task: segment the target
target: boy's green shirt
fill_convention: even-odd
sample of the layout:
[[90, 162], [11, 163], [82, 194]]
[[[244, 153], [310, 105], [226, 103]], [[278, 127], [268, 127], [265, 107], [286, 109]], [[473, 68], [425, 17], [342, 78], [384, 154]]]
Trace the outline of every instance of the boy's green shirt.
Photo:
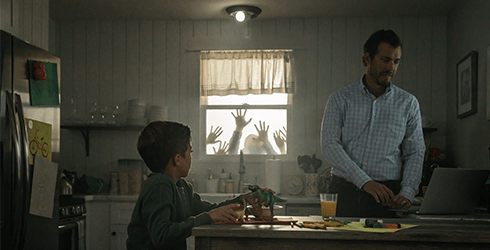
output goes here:
[[192, 232], [192, 228], [200, 225], [211, 224], [211, 218], [207, 212], [215, 208], [226, 205], [240, 202], [239, 196], [235, 198], [226, 200], [218, 204], [209, 202], [201, 199], [200, 195], [194, 192], [192, 185], [182, 178], [175, 184], [170, 177], [161, 173], [152, 173], [144, 183], [133, 212], [130, 223], [127, 228], [128, 236], [126, 244], [128, 250], [161, 249], [179, 249], [186, 250], [186, 238], [190, 236]]

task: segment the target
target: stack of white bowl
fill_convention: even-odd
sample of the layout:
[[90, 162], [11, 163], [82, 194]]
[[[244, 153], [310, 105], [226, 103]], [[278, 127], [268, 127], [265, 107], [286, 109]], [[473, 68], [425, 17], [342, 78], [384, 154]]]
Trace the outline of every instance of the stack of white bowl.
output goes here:
[[149, 122], [158, 121], [166, 121], [168, 118], [168, 110], [166, 106], [159, 106], [155, 105], [150, 107], [148, 115]]
[[132, 99], [128, 101], [128, 113], [127, 124], [130, 125], [136, 125], [145, 126], [147, 123], [147, 119], [145, 116], [146, 109], [146, 105], [144, 101], [139, 99]]

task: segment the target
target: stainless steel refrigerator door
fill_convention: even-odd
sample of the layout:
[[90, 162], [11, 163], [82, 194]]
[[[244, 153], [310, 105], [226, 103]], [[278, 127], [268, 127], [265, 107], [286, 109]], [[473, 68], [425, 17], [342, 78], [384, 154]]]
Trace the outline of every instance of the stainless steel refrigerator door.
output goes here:
[[60, 142], [60, 105], [54, 106], [30, 106], [29, 75], [28, 60], [34, 60], [53, 63], [56, 63], [58, 67], [58, 89], [60, 89], [60, 59], [48, 52], [40, 48], [31, 45], [14, 37], [13, 40], [13, 89], [14, 93], [20, 95], [24, 109], [24, 117], [51, 124], [52, 126], [52, 144], [53, 162], [59, 162]]
[[[12, 165], [3, 167], [11, 169], [3, 173], [10, 176], [3, 176], [2, 182], [3, 186], [9, 194], [4, 196], [2, 202], [10, 202], [11, 206], [4, 206], [3, 209], [5, 209], [3, 216], [11, 215], [11, 220], [6, 223], [11, 228], [11, 235], [7, 234], [3, 234], [4, 237], [8, 235], [12, 245], [13, 249], [22, 249], [22, 245], [25, 239], [26, 225], [29, 206], [30, 192], [30, 176], [28, 162], [28, 155], [27, 142], [23, 141], [24, 135], [19, 122], [23, 114], [17, 112], [19, 109], [12, 99], [11, 93], [7, 91], [6, 99], [7, 115], [8, 122], [11, 129], [12, 155], [11, 154]], [[5, 238], [3, 243], [8, 245]]]
[[[60, 60], [54, 56], [38, 48], [29, 45], [1, 31], [1, 41], [3, 56], [2, 60], [0, 104], [0, 146], [2, 150], [0, 154], [1, 203], [1, 226], [0, 249], [26, 250], [35, 249], [58, 249], [59, 199], [56, 194], [52, 218], [46, 218], [29, 214], [30, 194], [32, 169], [28, 164], [28, 151], [23, 113], [30, 116], [34, 119], [53, 124], [56, 129], [53, 133], [56, 138], [56, 149], [59, 155], [59, 124], [59, 106], [54, 107], [55, 111], [48, 111], [35, 108], [30, 109], [27, 68], [27, 58], [47, 61], [59, 64]], [[20, 86], [15, 90], [17, 94], [13, 93], [13, 82], [20, 84], [27, 83], [24, 87]], [[25, 73], [24, 77], [13, 79]], [[19, 70], [14, 68], [20, 66]]]
[[16, 237], [18, 245], [20, 233], [18, 225], [13, 222], [19, 219], [20, 213], [13, 214], [14, 204], [14, 163], [16, 156], [14, 149], [16, 144], [14, 141], [15, 130], [12, 126], [14, 119], [14, 107], [12, 95], [12, 40], [10, 34], [1, 31], [1, 74], [0, 88], [1, 86], [0, 99], [0, 159], [1, 201], [1, 226], [0, 249], [13, 249], [14, 241]]

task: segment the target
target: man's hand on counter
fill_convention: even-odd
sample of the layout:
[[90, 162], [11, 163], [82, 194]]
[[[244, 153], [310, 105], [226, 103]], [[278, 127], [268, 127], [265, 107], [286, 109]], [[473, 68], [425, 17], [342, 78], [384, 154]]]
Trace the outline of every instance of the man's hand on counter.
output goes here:
[[384, 185], [372, 180], [365, 183], [362, 189], [373, 196], [377, 203], [381, 202], [383, 206], [386, 206], [392, 209], [408, 209], [411, 205], [410, 201], [405, 197], [399, 194], [394, 195], [391, 189]]
[[365, 192], [370, 194], [373, 196], [377, 203], [381, 202], [383, 206], [388, 206], [389, 204], [395, 197], [391, 189], [390, 189], [386, 186], [382, 184], [372, 180], [371, 180], [367, 182], [366, 182], [362, 188]]
[[388, 203], [388, 207], [392, 208], [393, 209], [406, 209], [410, 208], [411, 204], [411, 202], [405, 197], [399, 194], [397, 194], [394, 199], [390, 202]]

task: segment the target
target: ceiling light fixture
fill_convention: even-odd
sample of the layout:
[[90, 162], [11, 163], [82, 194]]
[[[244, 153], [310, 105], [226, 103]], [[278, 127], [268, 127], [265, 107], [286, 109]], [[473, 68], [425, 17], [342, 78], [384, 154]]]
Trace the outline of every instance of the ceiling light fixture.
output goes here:
[[261, 13], [261, 9], [257, 7], [253, 6], [243, 5], [235, 5], [237, 6], [232, 6], [227, 8], [226, 11], [229, 15], [235, 18], [238, 22], [242, 22], [248, 18], [248, 17], [251, 19], [255, 18]]

